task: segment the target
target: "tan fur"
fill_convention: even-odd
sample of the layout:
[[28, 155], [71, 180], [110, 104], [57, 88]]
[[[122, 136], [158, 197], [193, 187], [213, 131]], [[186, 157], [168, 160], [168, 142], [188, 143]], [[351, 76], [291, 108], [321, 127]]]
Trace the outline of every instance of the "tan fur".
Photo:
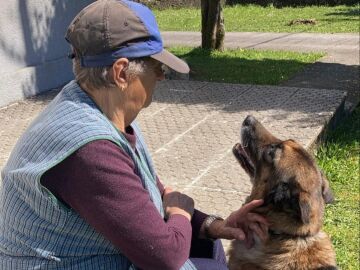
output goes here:
[[[246, 144], [252, 145], [247, 152], [255, 168], [255, 175], [250, 175], [253, 186], [251, 193], [247, 200], [264, 199], [265, 203], [255, 211], [267, 217], [270, 224], [271, 233], [267, 242], [263, 243], [256, 238], [255, 244], [251, 249], [247, 249], [241, 241], [232, 241], [229, 253], [229, 270], [295, 270], [336, 269], [335, 253], [330, 240], [326, 233], [321, 230], [325, 205], [325, 199], [331, 197], [328, 181], [323, 177], [314, 160], [300, 145], [292, 140], [281, 141], [268, 132], [255, 118], [251, 118], [251, 129], [243, 124], [242, 136]], [[273, 156], [269, 155], [265, 157], [267, 149], [271, 149], [269, 145], [276, 145]], [[275, 204], [281, 194], [288, 199], [278, 205]], [[240, 146], [236, 144], [235, 149]], [[272, 196], [277, 193], [277, 197]]]

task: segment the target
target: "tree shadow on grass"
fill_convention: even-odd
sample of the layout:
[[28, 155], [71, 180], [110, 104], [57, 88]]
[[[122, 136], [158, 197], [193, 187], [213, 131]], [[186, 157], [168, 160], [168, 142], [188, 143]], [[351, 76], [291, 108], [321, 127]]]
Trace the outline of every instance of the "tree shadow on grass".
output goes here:
[[359, 20], [360, 12], [360, 8], [355, 6], [353, 7], [338, 9], [337, 11], [329, 13], [326, 13], [325, 16], [348, 16], [355, 17], [352, 19], [356, 19]]
[[[283, 57], [283, 59], [278, 59], [280, 53], [276, 51], [273, 60], [271, 57], [272, 52], [265, 53], [260, 51], [250, 50], [236, 50], [236, 53], [227, 54], [225, 53], [213, 53], [208, 50], [204, 50], [200, 48], [195, 48], [188, 53], [177, 55], [186, 60], [191, 67], [190, 80], [217, 82], [237, 83], [244, 84], [276, 85], [287, 79], [307, 66], [309, 64], [304, 60], [300, 60]], [[316, 56], [314, 55], [312, 60], [314, 61], [322, 55], [320, 53]]]
[[333, 12], [324, 14], [329, 18], [327, 19], [321, 19], [321, 21], [330, 22], [339, 22], [354, 21], [359, 22], [360, 18], [360, 11], [359, 7], [355, 7], [342, 8], [338, 8]]

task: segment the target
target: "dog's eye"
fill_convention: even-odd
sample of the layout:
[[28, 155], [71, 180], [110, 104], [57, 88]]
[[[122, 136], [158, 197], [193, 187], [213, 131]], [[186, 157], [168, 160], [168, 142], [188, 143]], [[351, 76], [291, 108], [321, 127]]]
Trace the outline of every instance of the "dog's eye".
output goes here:
[[276, 153], [276, 151], [280, 148], [278, 144], [271, 144], [267, 146], [265, 151], [264, 154], [265, 154], [264, 156], [266, 161], [271, 162], [274, 160]]
[[272, 150], [275, 150], [277, 146], [278, 145], [272, 144], [268, 147]]
[[268, 154], [273, 158], [274, 158], [275, 152], [277, 147], [275, 146], [277, 145], [271, 144], [268, 150]]

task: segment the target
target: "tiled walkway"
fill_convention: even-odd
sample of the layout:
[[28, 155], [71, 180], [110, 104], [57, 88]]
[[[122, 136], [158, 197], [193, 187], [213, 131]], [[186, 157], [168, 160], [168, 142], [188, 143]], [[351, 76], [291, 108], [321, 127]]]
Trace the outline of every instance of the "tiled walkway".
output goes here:
[[[138, 119], [151, 152], [160, 178], [166, 185], [171, 186], [193, 196], [196, 201], [197, 207], [207, 212], [220, 214], [224, 216], [241, 205], [250, 188], [249, 182], [245, 174], [235, 160], [231, 151], [233, 145], [239, 141], [239, 132], [241, 123], [247, 114], [251, 114], [255, 116], [276, 135], [282, 138], [293, 138], [306, 147], [310, 147], [343, 100], [344, 93], [333, 90], [303, 89], [284, 87], [274, 87], [227, 84], [187, 81], [165, 81], [160, 83], [155, 93], [152, 105], [140, 113]], [[57, 92], [53, 91], [47, 94], [23, 101], [4, 108], [0, 109], [0, 168], [4, 165], [16, 141], [31, 121], [46, 105]]]

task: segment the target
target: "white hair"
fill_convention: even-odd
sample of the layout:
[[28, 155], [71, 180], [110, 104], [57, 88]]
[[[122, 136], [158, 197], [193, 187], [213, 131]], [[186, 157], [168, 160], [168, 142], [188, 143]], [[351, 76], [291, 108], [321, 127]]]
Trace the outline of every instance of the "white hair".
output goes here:
[[[110, 75], [110, 71], [112, 68], [112, 66], [98, 67], [81, 67], [79, 58], [75, 57], [73, 60], [73, 71], [76, 80], [80, 83], [85, 84], [96, 89], [103, 88], [108, 88], [116, 86], [113, 80]], [[131, 80], [135, 77], [145, 73], [148, 70], [149, 62], [147, 58], [140, 58], [131, 60], [125, 70], [126, 77]]]

